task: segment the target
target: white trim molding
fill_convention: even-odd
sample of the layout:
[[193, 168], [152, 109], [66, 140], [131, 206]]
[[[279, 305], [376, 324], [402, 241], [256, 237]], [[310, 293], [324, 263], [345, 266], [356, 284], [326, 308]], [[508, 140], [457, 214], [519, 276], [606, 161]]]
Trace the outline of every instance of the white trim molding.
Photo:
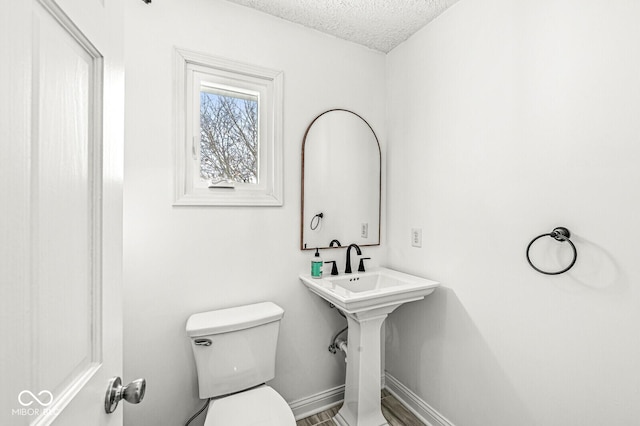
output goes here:
[[385, 375], [385, 382], [387, 390], [403, 404], [409, 410], [428, 426], [455, 426], [450, 421], [423, 400], [411, 390], [387, 372]]
[[344, 399], [344, 385], [343, 385], [327, 390], [326, 390], [310, 396], [293, 401], [289, 405], [295, 417], [296, 421], [305, 418], [323, 411], [343, 401]]
[[[382, 380], [383, 388], [385, 388], [420, 420], [428, 426], [456, 426], [438, 412], [407, 387], [386, 371]], [[344, 384], [313, 395], [290, 402], [289, 405], [294, 415], [296, 421], [313, 415], [326, 410], [344, 400]]]

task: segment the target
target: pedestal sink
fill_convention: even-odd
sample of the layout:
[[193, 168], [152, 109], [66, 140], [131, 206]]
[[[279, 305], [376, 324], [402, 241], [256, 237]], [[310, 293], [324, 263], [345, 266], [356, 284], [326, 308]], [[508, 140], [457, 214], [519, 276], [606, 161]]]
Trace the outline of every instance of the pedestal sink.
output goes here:
[[338, 426], [383, 426], [388, 424], [382, 414], [380, 402], [381, 376], [380, 341], [380, 332], [381, 326], [388, 314], [404, 303], [419, 300], [432, 293], [440, 283], [386, 268], [378, 268], [369, 272], [348, 274], [315, 279], [307, 274], [300, 275], [300, 279], [307, 288], [346, 314], [348, 323], [347, 364], [344, 405], [333, 419]]

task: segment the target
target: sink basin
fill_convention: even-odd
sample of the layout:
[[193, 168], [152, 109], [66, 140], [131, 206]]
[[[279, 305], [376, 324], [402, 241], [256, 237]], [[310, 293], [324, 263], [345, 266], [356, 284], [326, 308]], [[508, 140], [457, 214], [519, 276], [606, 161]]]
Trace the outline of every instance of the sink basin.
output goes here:
[[394, 308], [406, 302], [419, 300], [431, 293], [440, 283], [386, 268], [377, 268], [367, 272], [336, 276], [330, 276], [319, 279], [315, 279], [306, 274], [300, 276], [301, 281], [313, 292], [334, 305], [346, 313], [355, 313], [380, 308], [390, 307]]

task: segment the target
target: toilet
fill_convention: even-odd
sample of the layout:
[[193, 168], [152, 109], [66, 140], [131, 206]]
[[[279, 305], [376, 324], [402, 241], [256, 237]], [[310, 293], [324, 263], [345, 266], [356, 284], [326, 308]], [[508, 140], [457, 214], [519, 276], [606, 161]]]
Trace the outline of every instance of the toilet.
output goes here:
[[196, 366], [200, 399], [210, 399], [204, 426], [295, 426], [296, 423], [292, 412], [285, 400], [272, 388], [264, 384], [275, 377], [276, 350], [280, 321], [284, 313], [282, 308], [271, 302], [254, 304], [194, 314], [187, 320], [186, 331], [191, 340]]

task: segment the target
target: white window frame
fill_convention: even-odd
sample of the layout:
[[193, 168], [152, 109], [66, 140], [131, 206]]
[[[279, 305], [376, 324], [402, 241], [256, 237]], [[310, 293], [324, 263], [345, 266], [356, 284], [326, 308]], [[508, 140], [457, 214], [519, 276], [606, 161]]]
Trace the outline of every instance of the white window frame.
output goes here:
[[[220, 58], [196, 52], [175, 48], [175, 116], [176, 124], [175, 147], [174, 206], [283, 206], [283, 166], [282, 115], [283, 107], [283, 72]], [[258, 97], [259, 137], [258, 184], [239, 183], [209, 187], [207, 183], [199, 180], [200, 122], [200, 89], [204, 83], [223, 89]]]

